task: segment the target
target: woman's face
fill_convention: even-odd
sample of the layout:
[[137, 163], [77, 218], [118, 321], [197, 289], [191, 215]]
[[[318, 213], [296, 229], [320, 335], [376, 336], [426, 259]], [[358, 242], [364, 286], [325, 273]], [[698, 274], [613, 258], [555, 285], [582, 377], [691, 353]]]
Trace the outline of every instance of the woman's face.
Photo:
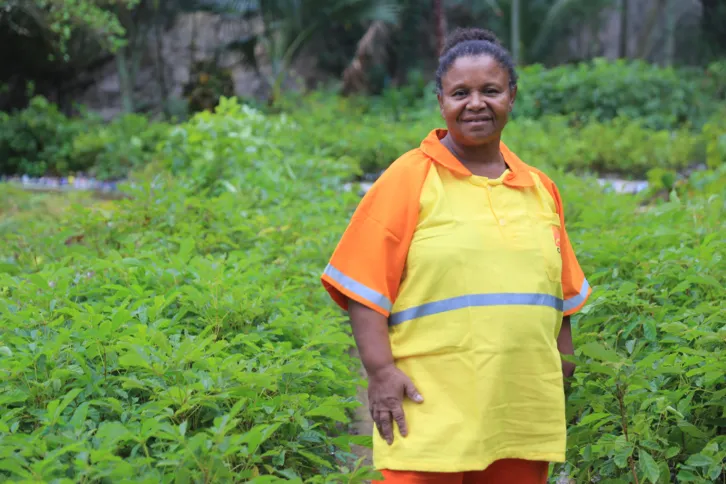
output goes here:
[[477, 146], [497, 140], [506, 124], [516, 96], [516, 88], [509, 89], [509, 73], [497, 60], [488, 55], [460, 57], [456, 59], [442, 79], [442, 91], [438, 96], [441, 113], [445, 121], [450, 135], [454, 141], [463, 146]]

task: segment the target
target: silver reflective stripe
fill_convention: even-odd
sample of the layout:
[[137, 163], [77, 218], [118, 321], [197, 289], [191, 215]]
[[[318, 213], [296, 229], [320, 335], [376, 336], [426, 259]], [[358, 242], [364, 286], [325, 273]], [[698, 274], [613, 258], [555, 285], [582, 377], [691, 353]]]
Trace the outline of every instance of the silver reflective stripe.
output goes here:
[[389, 312], [392, 308], [392, 304], [388, 298], [374, 290], [358, 282], [344, 274], [333, 266], [329, 264], [324, 271], [324, 274], [328, 276], [349, 291], [375, 304], [385, 310]]
[[588, 291], [590, 287], [588, 281], [585, 279], [583, 282], [580, 293], [575, 296], [564, 301], [563, 311], [566, 312], [574, 309], [581, 305], [585, 300], [587, 296]]
[[525, 293], [493, 293], [491, 294], [478, 294], [461, 296], [425, 304], [392, 314], [389, 320], [389, 325], [397, 325], [410, 320], [441, 313], [471, 307], [514, 305], [547, 306], [562, 312], [563, 302], [560, 298], [547, 294]]

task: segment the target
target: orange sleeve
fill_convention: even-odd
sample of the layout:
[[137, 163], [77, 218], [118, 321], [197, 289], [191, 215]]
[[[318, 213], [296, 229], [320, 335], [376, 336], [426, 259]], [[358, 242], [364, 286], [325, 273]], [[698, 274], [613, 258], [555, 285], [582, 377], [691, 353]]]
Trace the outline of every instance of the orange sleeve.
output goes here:
[[564, 316], [568, 316], [577, 312], [584, 306], [592, 291], [590, 286], [580, 266], [568, 236], [565, 225], [564, 209], [562, 199], [555, 183], [545, 176], [540, 174], [545, 186], [553, 197], [560, 220], [560, 246], [562, 262], [563, 312]]
[[418, 219], [421, 190], [431, 164], [430, 160], [417, 149], [396, 160], [373, 185], [360, 202], [340, 240], [321, 278], [324, 287], [336, 303], [344, 310], [348, 310], [348, 297], [384, 315], [389, 316], [398, 291], [405, 265], [409, 247]]

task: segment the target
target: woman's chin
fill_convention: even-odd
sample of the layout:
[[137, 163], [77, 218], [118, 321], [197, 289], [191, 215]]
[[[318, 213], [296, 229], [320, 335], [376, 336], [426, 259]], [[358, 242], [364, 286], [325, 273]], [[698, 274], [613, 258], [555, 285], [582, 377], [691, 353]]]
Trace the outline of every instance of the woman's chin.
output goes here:
[[460, 141], [461, 145], [472, 146], [482, 145], [494, 141], [497, 137], [497, 131], [490, 128], [486, 129], [472, 129], [462, 130], [459, 136], [455, 137], [455, 140]]

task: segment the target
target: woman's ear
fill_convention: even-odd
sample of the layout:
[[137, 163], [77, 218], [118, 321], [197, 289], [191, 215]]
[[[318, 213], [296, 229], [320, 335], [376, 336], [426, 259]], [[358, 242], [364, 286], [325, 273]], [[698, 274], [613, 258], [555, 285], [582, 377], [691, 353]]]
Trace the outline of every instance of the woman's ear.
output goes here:
[[443, 103], [443, 98], [441, 93], [439, 92], [437, 92], [437, 98], [440, 110], [440, 115], [441, 113], [442, 117], [444, 116]]
[[518, 88], [516, 85], [514, 87], [510, 89], [511, 95], [510, 103], [509, 104], [509, 111], [511, 112], [513, 108], [517, 96]]

